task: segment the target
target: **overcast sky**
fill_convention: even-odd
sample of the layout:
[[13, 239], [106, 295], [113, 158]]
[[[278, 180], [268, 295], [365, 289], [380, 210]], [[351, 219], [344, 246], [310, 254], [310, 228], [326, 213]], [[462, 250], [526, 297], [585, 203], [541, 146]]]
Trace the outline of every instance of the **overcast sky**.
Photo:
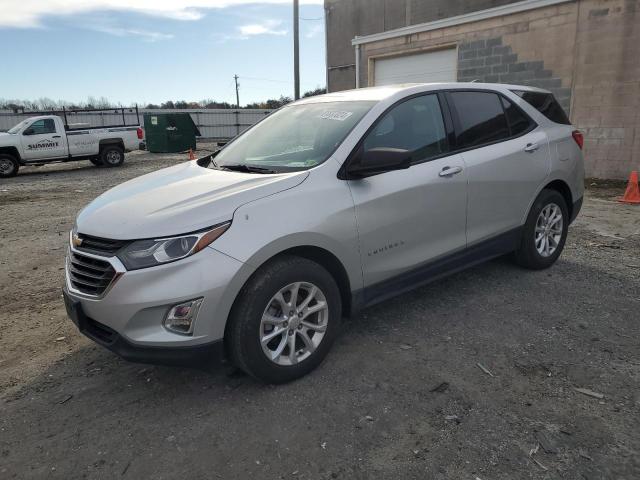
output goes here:
[[[195, 101], [207, 98], [235, 103], [234, 74], [240, 75], [241, 104], [287, 95], [293, 96], [292, 1], [287, 0], [0, 0], [0, 44], [4, 46], [2, 55], [3, 73], [0, 77], [0, 99], [34, 99], [46, 97], [74, 102], [84, 101], [89, 96], [102, 97], [125, 104], [158, 103], [169, 99]], [[306, 91], [326, 84], [323, 0], [300, 0], [301, 66], [301, 90]]]

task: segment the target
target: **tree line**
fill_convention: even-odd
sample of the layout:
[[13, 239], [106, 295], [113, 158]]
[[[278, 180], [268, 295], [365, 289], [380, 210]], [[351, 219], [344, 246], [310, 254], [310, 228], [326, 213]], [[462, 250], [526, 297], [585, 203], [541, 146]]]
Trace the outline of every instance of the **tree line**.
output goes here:
[[[45, 97], [34, 100], [20, 100], [0, 99], [0, 110], [11, 110], [15, 112], [26, 111], [61, 110], [63, 107], [70, 110], [79, 109], [103, 109], [129, 107], [118, 103], [111, 102], [105, 97], [90, 97], [85, 102], [67, 102], [60, 100], [55, 100]], [[197, 102], [181, 100], [174, 101], [170, 100], [157, 104], [150, 103], [145, 106], [139, 105], [140, 108], [153, 109], [235, 109], [237, 105], [226, 102], [220, 102], [213, 99], [205, 99]], [[260, 102], [253, 102], [240, 107], [242, 109], [277, 109], [293, 101], [290, 96], [281, 96], [278, 98], [270, 99]], [[305, 98], [326, 93], [326, 88], [320, 87], [304, 93], [303, 97]]]

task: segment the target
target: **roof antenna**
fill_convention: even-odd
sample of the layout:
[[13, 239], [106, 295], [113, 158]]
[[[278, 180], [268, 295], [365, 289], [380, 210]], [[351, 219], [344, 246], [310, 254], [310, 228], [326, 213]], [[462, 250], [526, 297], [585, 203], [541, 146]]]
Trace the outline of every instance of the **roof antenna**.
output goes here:
[[479, 79], [475, 79], [470, 82], [470, 83], [474, 83], [479, 82]]

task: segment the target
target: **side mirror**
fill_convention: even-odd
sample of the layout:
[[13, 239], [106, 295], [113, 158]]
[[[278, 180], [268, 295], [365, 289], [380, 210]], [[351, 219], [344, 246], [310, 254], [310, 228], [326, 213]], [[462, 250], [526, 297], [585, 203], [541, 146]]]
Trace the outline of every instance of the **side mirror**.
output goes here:
[[35, 133], [33, 129], [31, 128], [27, 128], [24, 132], [23, 130], [23, 135], [28, 136], [33, 135]]
[[374, 148], [360, 153], [353, 163], [347, 169], [347, 175], [351, 178], [363, 178], [395, 170], [407, 169], [410, 167], [412, 158], [411, 152], [407, 150], [394, 148]]

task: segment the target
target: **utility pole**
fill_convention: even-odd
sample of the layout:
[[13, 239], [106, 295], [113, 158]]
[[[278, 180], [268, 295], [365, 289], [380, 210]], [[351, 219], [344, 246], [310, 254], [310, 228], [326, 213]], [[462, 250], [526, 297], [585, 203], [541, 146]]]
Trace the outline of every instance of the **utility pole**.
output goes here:
[[296, 101], [300, 98], [300, 83], [299, 60], [299, 0], [293, 0], [293, 24], [294, 46], [294, 95]]
[[239, 110], [240, 106], [239, 97], [239, 91], [238, 74], [234, 75], [235, 84], [236, 96], [236, 106]]

